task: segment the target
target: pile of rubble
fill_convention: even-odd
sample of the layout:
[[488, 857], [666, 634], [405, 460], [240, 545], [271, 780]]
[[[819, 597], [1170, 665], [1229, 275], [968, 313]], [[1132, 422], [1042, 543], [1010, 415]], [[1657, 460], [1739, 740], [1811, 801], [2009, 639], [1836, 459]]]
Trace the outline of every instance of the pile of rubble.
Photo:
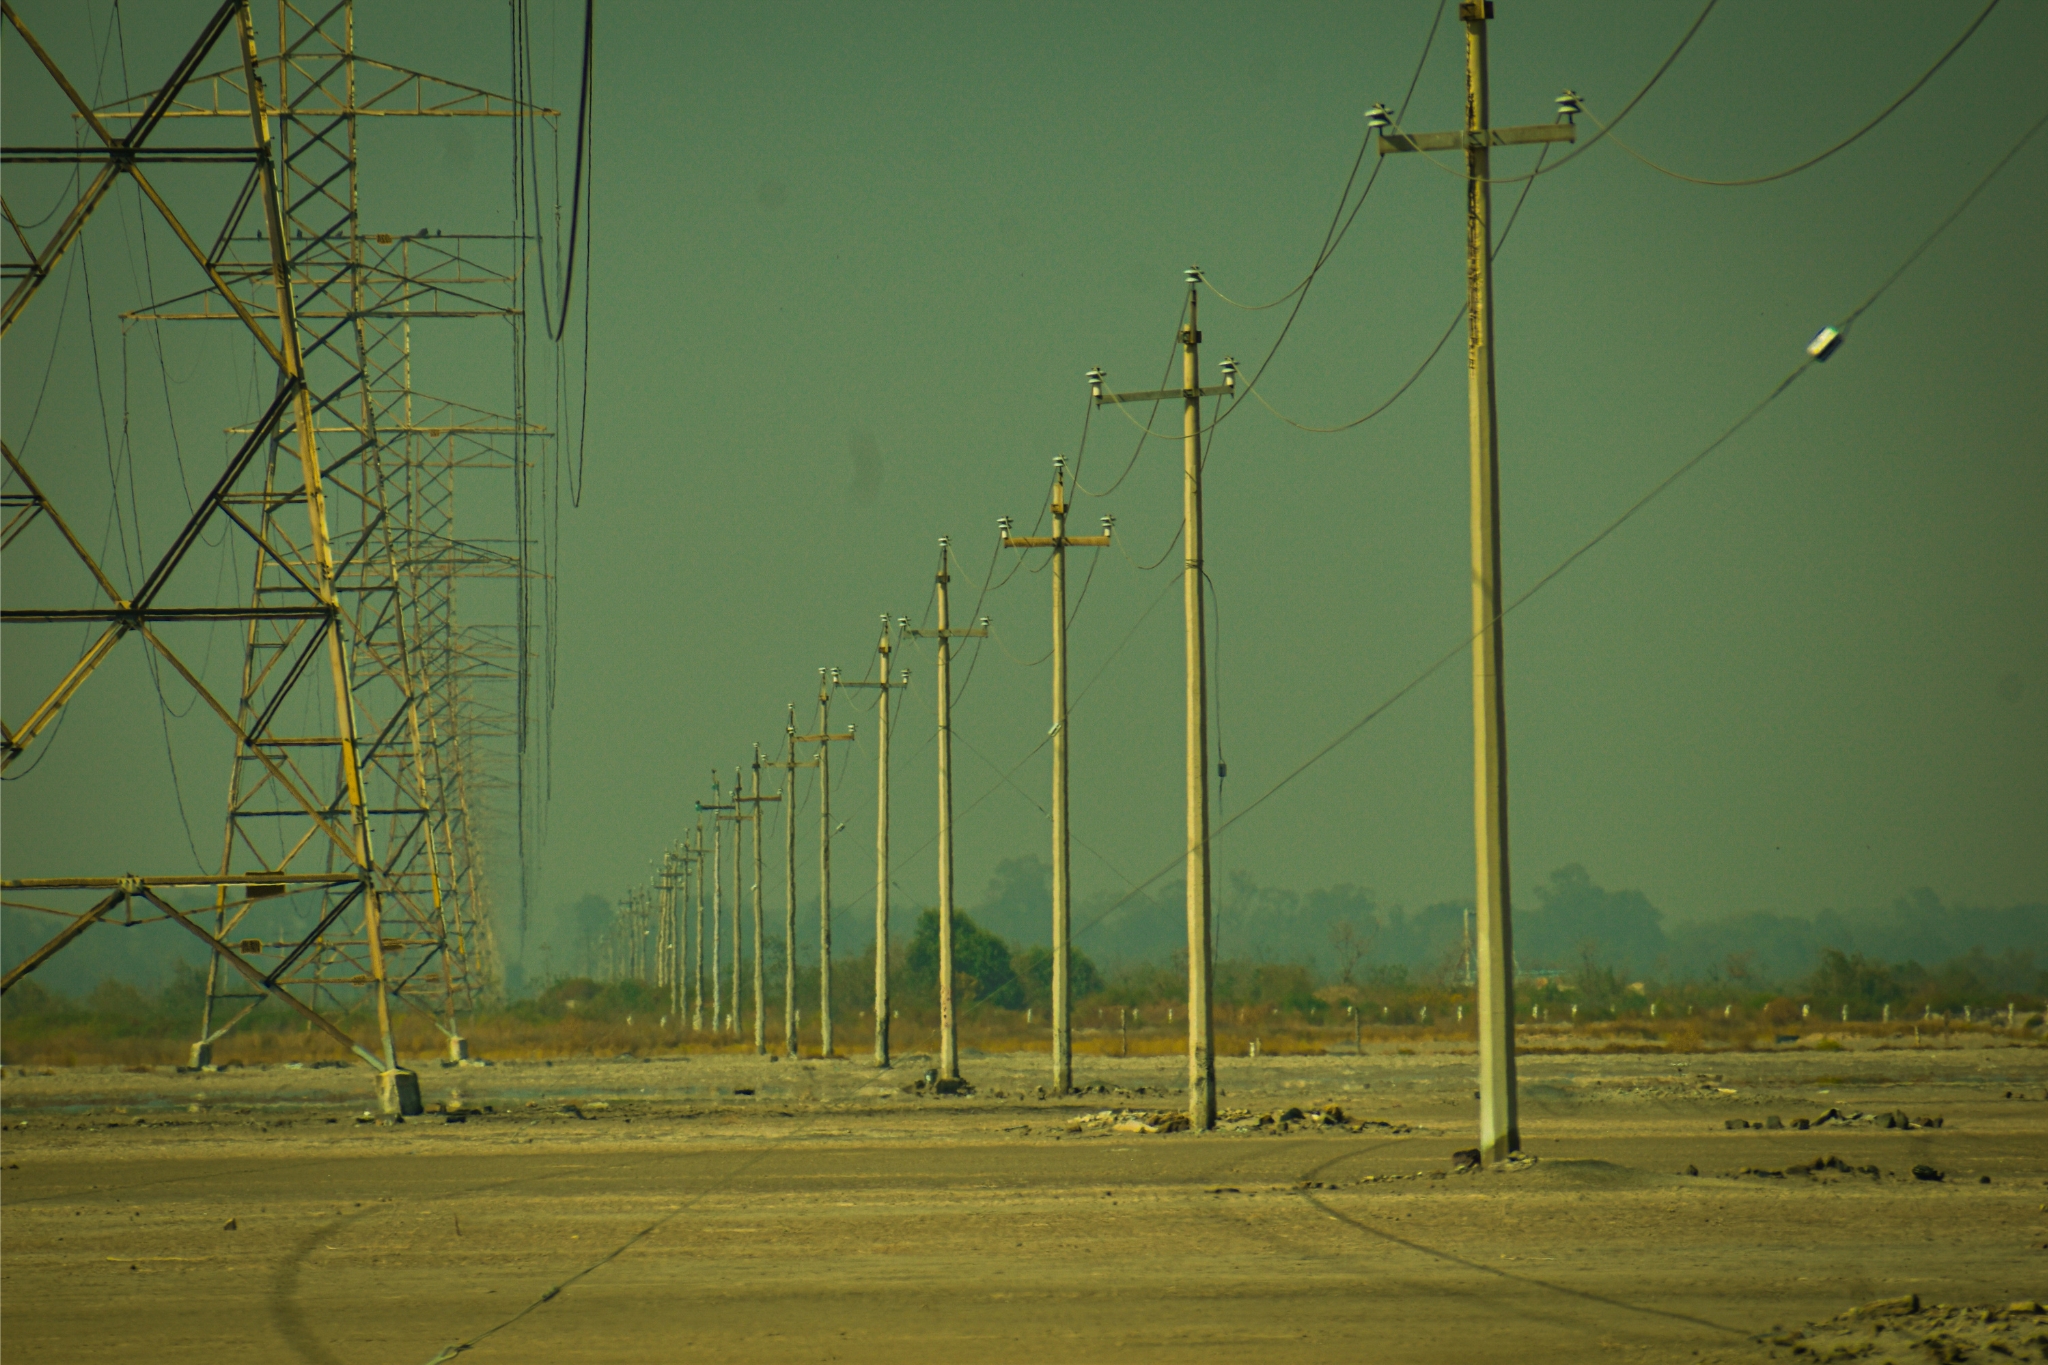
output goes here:
[[1369, 1131], [1395, 1134], [1413, 1132], [1412, 1125], [1349, 1118], [1337, 1103], [1326, 1102], [1306, 1108], [1292, 1107], [1265, 1112], [1242, 1109], [1226, 1110], [1218, 1114], [1218, 1128], [1229, 1131], [1280, 1134], [1301, 1131], [1346, 1131], [1356, 1133]]
[[1842, 1113], [1839, 1109], [1831, 1108], [1824, 1114], [1814, 1119], [1796, 1118], [1788, 1124], [1779, 1116], [1772, 1115], [1760, 1121], [1729, 1119], [1724, 1122], [1725, 1129], [1779, 1130], [1789, 1128], [1800, 1132], [1829, 1125], [1866, 1125], [1880, 1129], [1906, 1130], [1920, 1128], [1941, 1128], [1943, 1124], [1942, 1116], [1927, 1116], [1910, 1119], [1904, 1110], [1881, 1113]]
[[[1410, 1125], [1349, 1118], [1337, 1103], [1323, 1103], [1308, 1108], [1290, 1107], [1274, 1111], [1234, 1109], [1219, 1112], [1217, 1130], [1236, 1133], [1284, 1134], [1297, 1132], [1406, 1133], [1414, 1131]], [[1139, 1134], [1180, 1132], [1191, 1127], [1185, 1112], [1123, 1109], [1108, 1109], [1067, 1119], [1066, 1131], [1081, 1135], [1114, 1133]]]
[[1066, 1131], [1076, 1134], [1152, 1134], [1185, 1131], [1191, 1126], [1186, 1113], [1174, 1111], [1141, 1111], [1105, 1109], [1096, 1113], [1077, 1116], [1066, 1120]]

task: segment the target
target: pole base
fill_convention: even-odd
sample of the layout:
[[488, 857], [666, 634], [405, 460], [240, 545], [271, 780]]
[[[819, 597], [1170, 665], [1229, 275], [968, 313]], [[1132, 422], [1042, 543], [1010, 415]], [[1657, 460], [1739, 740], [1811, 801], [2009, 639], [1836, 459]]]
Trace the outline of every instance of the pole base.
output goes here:
[[408, 1117], [420, 1115], [424, 1112], [417, 1073], [400, 1068], [379, 1073], [379, 1097], [384, 1114]]
[[452, 1035], [448, 1037], [448, 1060], [459, 1063], [469, 1060], [469, 1052], [466, 1038]]
[[212, 1043], [203, 1041], [191, 1045], [188, 1065], [195, 1069], [212, 1065], [213, 1058]]

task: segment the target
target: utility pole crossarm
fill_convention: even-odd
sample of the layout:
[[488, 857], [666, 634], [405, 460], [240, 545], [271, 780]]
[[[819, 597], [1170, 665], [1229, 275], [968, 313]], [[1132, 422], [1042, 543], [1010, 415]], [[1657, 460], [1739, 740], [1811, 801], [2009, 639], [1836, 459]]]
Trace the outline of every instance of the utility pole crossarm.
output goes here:
[[984, 625], [978, 628], [956, 629], [930, 629], [908, 628], [903, 633], [909, 636], [924, 638], [958, 638], [963, 637], [986, 638], [989, 632], [986, 626], [987, 618], [983, 618]]
[[1111, 537], [1106, 534], [1098, 536], [1033, 537], [1015, 537], [1005, 536], [1002, 543], [1007, 548], [1105, 547], [1111, 545]]
[[1383, 134], [1378, 140], [1379, 155], [1404, 152], [1463, 151], [1472, 148], [1576, 141], [1576, 128], [1568, 122], [1471, 131], [1460, 130], [1422, 134]]
[[1236, 393], [1234, 383], [1194, 388], [1180, 388], [1120, 393], [1100, 393], [1093, 397], [1097, 405], [1162, 401], [1174, 399], [1203, 398]]

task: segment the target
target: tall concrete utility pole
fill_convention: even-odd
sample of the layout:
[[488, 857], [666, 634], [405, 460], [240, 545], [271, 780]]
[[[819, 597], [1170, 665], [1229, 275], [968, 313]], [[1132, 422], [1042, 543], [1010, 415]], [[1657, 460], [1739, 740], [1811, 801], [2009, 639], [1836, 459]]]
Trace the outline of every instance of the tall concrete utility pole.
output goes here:
[[704, 1012], [704, 966], [706, 905], [704, 892], [707, 850], [704, 841], [703, 819], [699, 815], [693, 843], [692, 874], [695, 931], [692, 937], [692, 960], [693, 1000], [691, 1014], [691, 1028], [694, 1033], [702, 1031]]
[[734, 798], [752, 805], [753, 839], [753, 874], [752, 911], [754, 943], [752, 956], [754, 1011], [754, 1042], [757, 1055], [766, 1055], [764, 940], [762, 818], [762, 803], [781, 801], [780, 795], [761, 795], [762, 757], [757, 743], [752, 766], [752, 795]]
[[[1495, 1164], [1520, 1149], [1514, 1052], [1512, 919], [1509, 884], [1500, 528], [1490, 225], [1490, 150], [1496, 146], [1575, 141], [1575, 128], [1568, 122], [1506, 128], [1490, 127], [1486, 27], [1493, 14], [1493, 0], [1460, 0], [1460, 17], [1466, 32], [1467, 99], [1464, 129], [1432, 134], [1382, 133], [1379, 154], [1463, 149], [1467, 173], [1468, 376], [1475, 778], [1477, 1003], [1480, 1068], [1479, 1152], [1486, 1163]], [[1368, 115], [1371, 126], [1385, 129], [1391, 122], [1382, 105]], [[1577, 99], [1568, 92], [1557, 103], [1564, 118], [1577, 110]]]
[[679, 839], [673, 853], [675, 892], [675, 928], [673, 938], [672, 982], [672, 1008], [679, 1032], [686, 1024], [689, 995], [688, 984], [690, 899], [692, 883], [693, 856], [686, 841]]
[[[723, 844], [719, 822], [726, 817], [720, 812], [735, 812], [737, 805], [721, 803], [718, 798], [722, 793], [716, 769], [712, 777], [713, 803], [696, 803], [697, 812], [712, 812], [712, 888], [709, 949], [711, 990], [711, 1025], [714, 1035], [719, 1031], [724, 1015], [720, 968], [723, 874], [722, 868]], [[735, 832], [735, 861], [737, 858], [737, 826]], [[699, 979], [700, 999], [702, 979], [701, 975]], [[702, 948], [700, 923], [700, 956]]]
[[816, 742], [819, 746], [816, 762], [819, 776], [820, 816], [820, 981], [821, 1057], [835, 1056], [831, 1002], [831, 872], [830, 853], [832, 830], [830, 808], [829, 743], [833, 741], [850, 741], [855, 734], [852, 725], [843, 733], [832, 733], [829, 726], [830, 689], [826, 668], [819, 670], [819, 730], [817, 734], [796, 737], [802, 742]]
[[1070, 860], [1067, 704], [1067, 618], [1065, 583], [1065, 549], [1070, 546], [1109, 546], [1113, 518], [1104, 516], [1101, 536], [1067, 536], [1063, 458], [1056, 458], [1050, 505], [1053, 527], [1051, 537], [1011, 537], [1011, 519], [1002, 517], [999, 526], [1004, 547], [1023, 549], [1049, 547], [1052, 551], [1053, 642], [1052, 807], [1053, 862], [1052, 867], [1052, 1009], [1054, 1094], [1064, 1095], [1072, 1091], [1070, 967]]
[[794, 706], [790, 703], [787, 730], [786, 758], [782, 765], [786, 773], [783, 791], [785, 810], [785, 868], [786, 878], [784, 1019], [785, 1031], [785, 1055], [794, 1060], [799, 1055], [799, 1046], [795, 1003], [796, 988], [796, 940], [797, 890], [795, 863], [796, 838], [795, 827], [795, 777], [797, 768], [817, 767], [816, 760], [799, 761], [796, 757], [796, 746], [799, 741], [794, 723]]
[[888, 675], [892, 643], [889, 615], [882, 612], [878, 647], [878, 682], [840, 682], [835, 671], [834, 684], [849, 687], [870, 687], [878, 689], [876, 880], [875, 904], [876, 908], [874, 1004], [875, 1023], [874, 1064], [878, 1069], [891, 1066], [889, 1024], [890, 1008], [888, 952], [889, 886], [889, 693], [892, 688], [907, 686], [909, 675], [905, 669], [896, 683]]
[[1186, 859], [1186, 908], [1188, 941], [1189, 1117], [1195, 1131], [1213, 1129], [1216, 1114], [1213, 1040], [1212, 931], [1207, 773], [1206, 658], [1203, 570], [1201, 399], [1234, 392], [1235, 362], [1226, 358], [1222, 367], [1225, 383], [1204, 388], [1199, 381], [1198, 266], [1187, 269], [1186, 321], [1178, 335], [1183, 351], [1183, 384], [1180, 388], [1118, 394], [1104, 393], [1100, 368], [1088, 375], [1095, 403], [1150, 403], [1178, 398], [1184, 401], [1183, 540], [1184, 552]]
[[730, 963], [731, 1003], [728, 1019], [728, 1033], [735, 1038], [739, 1038], [742, 1009], [742, 978], [743, 938], [742, 924], [743, 880], [742, 847], [743, 827], [748, 819], [741, 803], [742, 770], [736, 766], [733, 799], [733, 815], [728, 817], [734, 825], [732, 904], [731, 920], [732, 950]]
[[955, 630], [950, 627], [949, 594], [949, 537], [939, 537], [940, 557], [936, 580], [937, 629], [908, 629], [909, 635], [936, 639], [937, 747], [938, 782], [939, 980], [941, 1041], [940, 1074], [944, 1079], [959, 1080], [957, 1021], [954, 993], [953, 948], [954, 868], [952, 829], [950, 639], [987, 637], [987, 617], [975, 628]]

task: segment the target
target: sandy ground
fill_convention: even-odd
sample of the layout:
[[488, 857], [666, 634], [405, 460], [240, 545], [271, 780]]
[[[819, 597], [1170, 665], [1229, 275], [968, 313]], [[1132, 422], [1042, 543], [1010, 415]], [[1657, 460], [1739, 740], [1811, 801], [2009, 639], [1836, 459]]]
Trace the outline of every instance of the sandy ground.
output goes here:
[[[1224, 1061], [1223, 1105], [1255, 1116], [1328, 1103], [1381, 1126], [1147, 1134], [1069, 1130], [1079, 1114], [1172, 1107], [1182, 1066], [1177, 1058], [1077, 1059], [1088, 1096], [1041, 1102], [1044, 1055], [967, 1056], [972, 1098], [904, 1093], [930, 1063], [911, 1057], [886, 1074], [859, 1063], [703, 1058], [425, 1069], [426, 1100], [491, 1112], [360, 1123], [370, 1090], [362, 1071], [271, 1068], [204, 1074], [8, 1070], [0, 1088], [0, 1329], [9, 1361], [431, 1362], [461, 1345], [463, 1361], [1109, 1359], [1166, 1347], [1182, 1358], [1469, 1361], [1478, 1353], [1529, 1360], [2048, 1359], [2048, 1317], [1938, 1314], [1933, 1304], [1995, 1306], [2048, 1296], [2048, 1048], [1524, 1057], [1524, 1170], [1451, 1175], [1453, 1151], [1472, 1144], [1471, 1056], [1446, 1051]], [[1809, 1130], [1727, 1126], [1814, 1118], [1831, 1110], [1943, 1120], [1901, 1130], [1859, 1120]], [[1810, 1327], [1862, 1304], [1917, 1294], [1926, 1312]]]

